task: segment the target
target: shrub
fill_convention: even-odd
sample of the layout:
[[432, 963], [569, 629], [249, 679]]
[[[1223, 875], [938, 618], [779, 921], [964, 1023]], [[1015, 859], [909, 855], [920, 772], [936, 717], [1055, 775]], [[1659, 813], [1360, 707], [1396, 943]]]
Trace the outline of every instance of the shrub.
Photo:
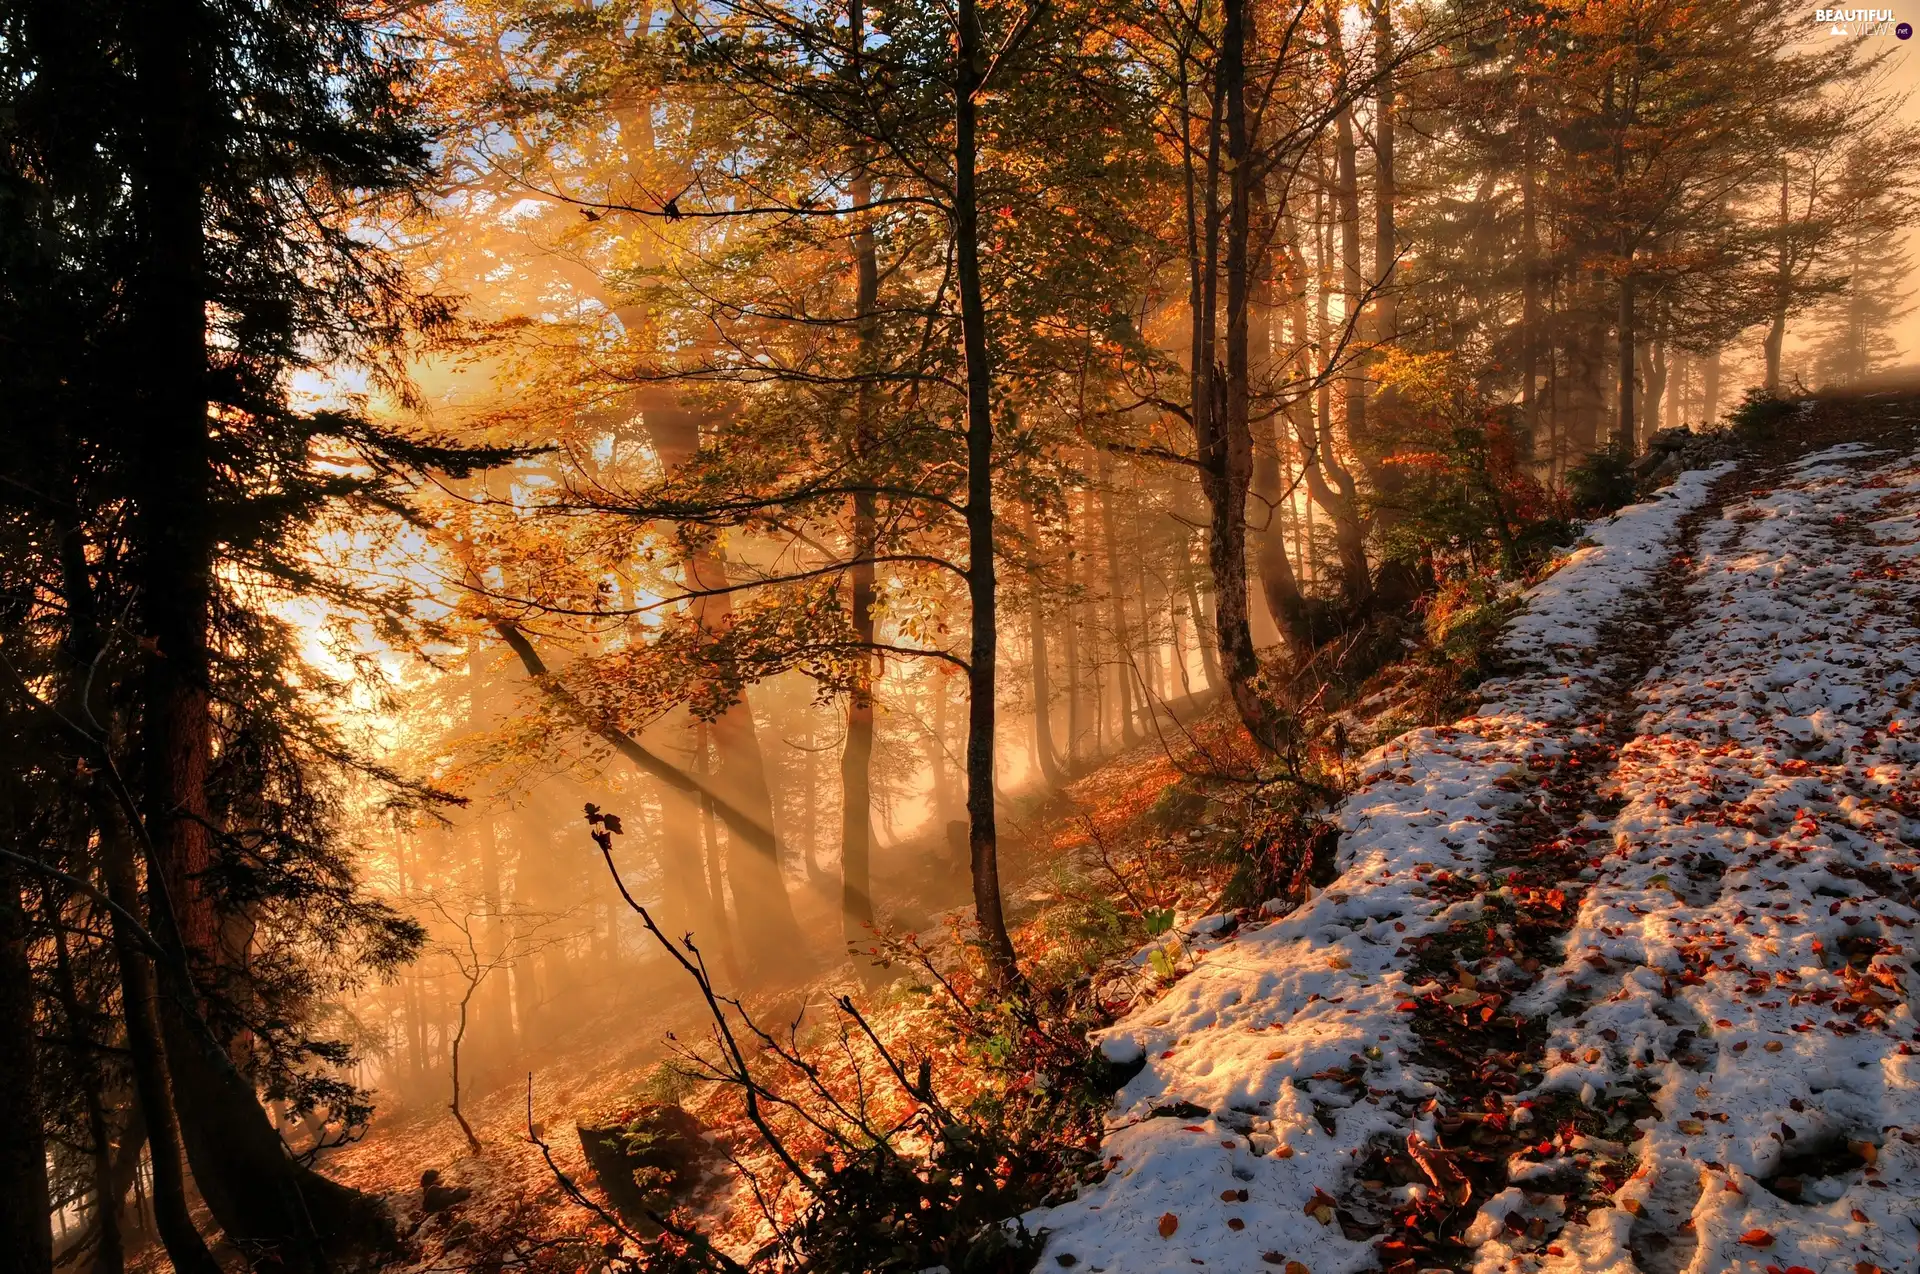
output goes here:
[[1779, 426], [1798, 411], [1799, 404], [1796, 400], [1778, 397], [1761, 387], [1753, 387], [1746, 390], [1742, 403], [1728, 415], [1736, 434], [1750, 440], [1766, 440], [1775, 437]]
[[1568, 496], [1574, 510], [1582, 516], [1591, 518], [1610, 514], [1636, 500], [1636, 483], [1631, 470], [1632, 459], [1623, 446], [1610, 446], [1589, 455], [1567, 472]]
[[1510, 407], [1490, 400], [1449, 355], [1400, 355], [1391, 360], [1382, 378], [1395, 395], [1389, 428], [1394, 450], [1384, 461], [1394, 475], [1392, 502], [1400, 514], [1385, 549], [1396, 559], [1426, 563], [1436, 578], [1463, 564], [1471, 570], [1492, 562], [1508, 577], [1517, 577], [1571, 530], [1556, 495], [1531, 474], [1532, 438]]

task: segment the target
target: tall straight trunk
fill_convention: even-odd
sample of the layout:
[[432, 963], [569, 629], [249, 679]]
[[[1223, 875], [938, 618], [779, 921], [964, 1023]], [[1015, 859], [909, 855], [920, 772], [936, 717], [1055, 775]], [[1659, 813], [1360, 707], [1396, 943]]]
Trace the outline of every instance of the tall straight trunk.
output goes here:
[[1078, 773], [1083, 760], [1086, 698], [1079, 640], [1080, 607], [1078, 570], [1080, 555], [1075, 547], [1076, 537], [1072, 534], [1071, 503], [1069, 499], [1069, 518], [1064, 555], [1067, 596], [1064, 611], [1064, 661], [1069, 682], [1068, 705], [1068, 738], [1065, 762], [1069, 773]]
[[988, 64], [974, 0], [959, 0], [955, 66], [953, 231], [966, 377], [967, 500], [965, 513], [968, 547], [967, 581], [970, 601], [969, 722], [967, 753], [969, 841], [976, 915], [982, 945], [992, 971], [1003, 982], [1019, 981], [1017, 961], [1005, 923], [999, 876], [995, 798], [995, 750], [997, 647], [997, 601], [992, 473], [994, 444], [987, 324], [979, 256], [979, 214], [976, 184], [977, 140], [976, 92]]
[[1702, 384], [1704, 422], [1710, 426], [1717, 421], [1719, 412], [1720, 373], [1721, 367], [1721, 351], [1716, 346], [1707, 357], [1703, 371]]
[[[1362, 263], [1356, 144], [1351, 104], [1342, 106], [1336, 121], [1337, 200], [1340, 232], [1343, 320], [1352, 334], [1352, 340], [1363, 343], [1369, 338], [1363, 320], [1357, 315], [1366, 291]], [[1348, 447], [1358, 454], [1367, 444], [1365, 360], [1350, 350], [1344, 382], [1344, 422]]]
[[[1285, 506], [1292, 501], [1283, 472], [1283, 453], [1287, 443], [1280, 424], [1282, 417], [1297, 430], [1302, 401], [1287, 402], [1282, 415], [1269, 415], [1256, 430], [1252, 479], [1257, 508], [1253, 511], [1249, 531], [1255, 543], [1255, 560], [1268, 613], [1297, 656], [1313, 642], [1308, 605], [1288, 551]], [[1298, 253], [1296, 224], [1290, 214], [1285, 219], [1281, 244], [1289, 275], [1285, 285], [1294, 300], [1295, 342], [1304, 358], [1304, 271]], [[1270, 347], [1273, 306], [1271, 273], [1262, 268], [1253, 275], [1253, 305], [1262, 346]], [[1264, 191], [1255, 187], [1256, 208], [1264, 221], [1265, 209]]]
[[[1636, 341], [1635, 318], [1636, 291], [1633, 259], [1635, 246], [1627, 226], [1623, 223], [1618, 230], [1616, 246], [1619, 273], [1616, 326], [1617, 356], [1617, 415], [1612, 441], [1615, 447], [1632, 454], [1638, 450], [1635, 411]], [[1630, 122], [1622, 109], [1622, 118], [1614, 119], [1613, 164], [1613, 190], [1623, 195], [1627, 169], [1627, 133]], [[1617, 72], [1609, 70], [1603, 109], [1608, 118], [1615, 117], [1617, 100], [1625, 95], [1617, 84]]]
[[367, 1198], [305, 1168], [288, 1156], [254, 1091], [209, 1032], [181, 957], [203, 970], [227, 969], [241, 956], [224, 942], [227, 927], [211, 886], [215, 858], [207, 783], [212, 757], [209, 630], [215, 573], [215, 513], [211, 506], [213, 460], [208, 401], [202, 189], [204, 123], [196, 117], [208, 14], [193, 0], [137, 5], [127, 31], [140, 113], [134, 200], [142, 257], [130, 300], [139, 364], [127, 370], [139, 392], [141, 448], [134, 481], [136, 572], [146, 657], [140, 678], [141, 759], [152, 874], [153, 931], [170, 950], [159, 971], [170, 989], [158, 1004], [182, 1135], [196, 1185], [229, 1239], [302, 1269], [322, 1266], [326, 1250], [386, 1238], [383, 1213]]
[[[724, 970], [735, 985], [741, 981], [738, 952], [727, 911], [725, 871], [712, 797], [703, 792], [697, 798], [704, 856], [710, 922], [718, 944]], [[693, 734], [695, 752], [693, 770], [697, 776], [706, 776], [711, 772], [710, 743], [706, 723], [696, 723]]]
[[942, 672], [935, 672], [932, 689], [933, 707], [928, 752], [936, 817], [943, 825], [951, 816], [955, 807], [953, 796], [949, 761], [950, 725], [950, 695], [947, 677]]
[[[1250, 249], [1253, 163], [1245, 99], [1247, 0], [1225, 0], [1217, 69], [1221, 105], [1214, 132], [1224, 122], [1229, 200], [1225, 231], [1227, 289], [1224, 377], [1200, 377], [1205, 396], [1194, 401], [1199, 481], [1209, 507], [1209, 566], [1214, 586], [1215, 630], [1224, 683], [1244, 726], [1259, 746], [1276, 753], [1288, 747], [1288, 726], [1264, 693], [1248, 615], [1247, 540], [1247, 501], [1254, 465], [1250, 415], [1251, 387], [1250, 316], [1253, 261]], [[1216, 256], [1211, 239], [1218, 228], [1217, 212], [1208, 207], [1209, 241], [1205, 255], [1210, 267]], [[1204, 310], [1210, 326], [1211, 303]]]
[[1397, 258], [1396, 209], [1397, 196], [1395, 154], [1396, 113], [1394, 68], [1397, 55], [1394, 46], [1392, 0], [1375, 0], [1374, 30], [1377, 85], [1374, 126], [1376, 243], [1375, 248], [1375, 270], [1381, 284], [1374, 311], [1374, 336], [1379, 343], [1393, 342], [1397, 335], [1396, 289], [1391, 280]]
[[[1535, 113], [1529, 100], [1522, 113], [1522, 310], [1520, 340], [1522, 399], [1522, 422], [1528, 438], [1532, 438], [1538, 424], [1537, 394], [1537, 356], [1539, 325], [1538, 235], [1536, 202], [1537, 198], [1534, 143]], [[1524, 83], [1523, 92], [1531, 97], [1531, 83]]]
[[1655, 338], [1646, 344], [1646, 366], [1644, 370], [1644, 408], [1640, 416], [1650, 433], [1659, 427], [1665, 400], [1669, 371], [1666, 342], [1663, 334], [1656, 329]]
[[[1316, 287], [1315, 292], [1315, 348], [1320, 352], [1316, 378], [1315, 415], [1319, 436], [1331, 439], [1333, 433], [1332, 414], [1333, 356], [1334, 345], [1330, 314], [1330, 299], [1333, 288], [1331, 263], [1332, 259], [1332, 227], [1328, 215], [1328, 193], [1324, 178], [1315, 188], [1315, 209]], [[1314, 458], [1310, 455], [1305, 458], [1310, 464]]]
[[[1031, 684], [1034, 702], [1032, 727], [1037, 764], [1046, 783], [1055, 788], [1062, 786], [1066, 780], [1054, 742], [1051, 721], [1051, 687], [1049, 677], [1045, 601], [1037, 577], [1029, 581], [1029, 597], [1028, 614]], [[1037, 560], [1040, 545], [1037, 527], [1029, 520], [1032, 549]]]
[[1194, 547], [1189, 537], [1183, 535], [1179, 544], [1179, 563], [1182, 581], [1195, 628], [1196, 643], [1200, 649], [1202, 671], [1208, 691], [1218, 690], [1222, 681], [1217, 647], [1213, 637], [1214, 627], [1212, 614], [1201, 591], [1194, 556]]
[[[1628, 266], [1628, 273], [1623, 273], [1618, 286], [1617, 341], [1617, 417], [1614, 438], [1615, 445], [1630, 453], [1638, 452], [1638, 442], [1635, 407], [1636, 381], [1635, 282]], [[1622, 248], [1623, 260], [1632, 250], [1623, 243]]]
[[1107, 453], [1101, 450], [1098, 454], [1097, 476], [1099, 480], [1102, 535], [1106, 566], [1108, 601], [1113, 636], [1119, 658], [1115, 666], [1115, 676], [1119, 734], [1123, 746], [1131, 747], [1141, 740], [1135, 721], [1132, 666], [1133, 647], [1126, 611], [1120, 566], [1120, 552], [1113, 506], [1112, 469]]
[[1790, 179], [1783, 164], [1779, 187], [1777, 230], [1779, 238], [1773, 282], [1769, 325], [1764, 344], [1765, 369], [1764, 388], [1771, 395], [1777, 395], [1780, 389], [1782, 356], [1792, 293], [1793, 265], [1789, 239], [1789, 221]]
[[[870, 872], [872, 833], [871, 775], [875, 728], [875, 708], [873, 695], [875, 571], [874, 561], [878, 531], [876, 496], [863, 489], [852, 496], [851, 624], [861, 649], [854, 653], [852, 685], [848, 698], [846, 734], [841, 760], [842, 811], [841, 852], [843, 934], [848, 943], [864, 941], [874, 922]], [[870, 212], [861, 216], [855, 232], [856, 312], [861, 380], [856, 396], [856, 464], [864, 460], [875, 430], [876, 396], [871, 377], [876, 373], [879, 356], [878, 280], [877, 244]], [[851, 185], [853, 203], [864, 206], [872, 203], [873, 185], [863, 170]], [[864, 25], [863, 0], [856, 0], [849, 10], [856, 48]]]
[[1139, 514], [1140, 507], [1139, 474], [1136, 470], [1130, 474], [1135, 487], [1128, 502], [1131, 512], [1128, 520], [1131, 540], [1134, 545], [1135, 598], [1139, 613], [1140, 653], [1137, 665], [1141, 694], [1143, 730], [1152, 730], [1157, 704], [1164, 704], [1168, 695], [1161, 673], [1160, 647], [1156, 637], [1148, 568], [1151, 548], [1150, 537], [1145, 534]]
[[30, 926], [19, 873], [0, 864], [0, 1089], [7, 1097], [0, 1105], [0, 1248], [23, 1274], [39, 1274], [52, 1268], [51, 1208], [33, 979], [28, 957]]
[[[748, 976], [787, 978], [797, 966], [806, 964], [806, 945], [793, 911], [781, 860], [772, 794], [751, 708], [744, 694], [708, 725], [717, 765], [713, 778], [713, 791], [754, 824], [755, 835], [734, 838], [729, 867], [740, 932], [742, 958]], [[694, 603], [696, 621], [709, 632], [723, 632], [733, 621], [729, 596], [723, 591], [730, 584], [724, 562], [715, 551], [698, 551], [689, 556], [686, 567], [689, 587], [707, 593]]]

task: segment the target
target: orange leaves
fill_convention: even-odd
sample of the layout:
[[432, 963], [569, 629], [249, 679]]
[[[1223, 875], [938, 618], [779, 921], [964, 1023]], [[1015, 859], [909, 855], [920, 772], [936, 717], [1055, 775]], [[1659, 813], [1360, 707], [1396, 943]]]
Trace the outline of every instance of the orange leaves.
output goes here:
[[1738, 1242], [1744, 1245], [1758, 1249], [1770, 1248], [1775, 1242], [1775, 1236], [1765, 1229], [1755, 1228], [1747, 1231], [1739, 1238]]
[[1169, 1239], [1174, 1235], [1178, 1228], [1179, 1223], [1178, 1218], [1174, 1213], [1169, 1212], [1162, 1215], [1158, 1223], [1158, 1233], [1162, 1239]]

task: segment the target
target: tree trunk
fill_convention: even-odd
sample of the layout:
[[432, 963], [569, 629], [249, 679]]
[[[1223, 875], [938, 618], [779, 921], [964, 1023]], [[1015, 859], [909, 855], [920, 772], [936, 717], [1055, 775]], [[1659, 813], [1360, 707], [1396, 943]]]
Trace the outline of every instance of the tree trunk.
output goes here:
[[997, 601], [992, 473], [994, 444], [987, 324], [979, 257], [979, 221], [975, 170], [977, 155], [975, 93], [988, 64], [974, 0], [958, 0], [956, 49], [953, 229], [966, 375], [968, 489], [965, 516], [968, 545], [967, 581], [970, 601], [969, 720], [967, 751], [969, 841], [976, 914], [983, 949], [993, 974], [1004, 983], [1017, 983], [1021, 978], [1004, 918], [998, 867], [996, 814], [994, 797], [997, 648]]
[[1071, 503], [1069, 499], [1069, 522], [1064, 551], [1066, 578], [1066, 598], [1064, 612], [1064, 660], [1069, 681], [1068, 708], [1068, 736], [1066, 766], [1070, 773], [1079, 774], [1084, 758], [1085, 706], [1084, 673], [1079, 645], [1079, 619], [1080, 611], [1078, 569], [1080, 558], [1071, 521]]
[[[806, 944], [793, 911], [781, 861], [771, 790], [751, 708], [744, 694], [707, 726], [718, 763], [713, 778], [713, 794], [745, 815], [757, 830], [730, 859], [729, 867], [747, 975], [784, 980], [809, 962]], [[716, 553], [703, 551], [691, 554], [686, 565], [689, 586], [697, 590], [722, 590], [730, 584], [723, 561]], [[732, 623], [730, 596], [712, 592], [693, 603], [697, 622], [709, 632], [721, 633]]]
[[[1245, 100], [1246, 0], [1225, 0], [1217, 71], [1225, 128], [1229, 203], [1226, 230], [1226, 364], [1223, 377], [1211, 373], [1195, 377], [1206, 396], [1193, 403], [1200, 483], [1210, 511], [1208, 553], [1214, 589], [1215, 631], [1225, 688], [1250, 736], [1268, 752], [1284, 752], [1288, 743], [1288, 724], [1262, 691], [1260, 666], [1252, 639], [1248, 604], [1246, 504], [1254, 470], [1250, 410], [1251, 199], [1253, 168]], [[1218, 228], [1218, 216], [1208, 208], [1209, 243], [1204, 255], [1210, 266], [1215, 257], [1211, 241]], [[1210, 333], [1201, 348], [1210, 353]]]
[[[850, 945], [868, 938], [874, 921], [870, 876], [872, 833], [871, 771], [875, 728], [875, 709], [873, 693], [874, 653], [865, 647], [854, 654], [853, 685], [848, 697], [846, 734], [841, 761], [842, 809], [841, 859], [843, 936]], [[878, 268], [876, 239], [870, 214], [863, 214], [855, 231], [856, 312], [861, 380], [856, 397], [856, 464], [865, 459], [875, 428], [875, 387], [871, 380], [879, 361]], [[878, 529], [876, 497], [871, 491], [859, 491], [852, 496], [851, 622], [856, 642], [870, 648], [874, 641], [875, 565]], [[872, 204], [872, 182], [863, 170], [852, 183], [851, 196], [856, 206]], [[849, 6], [856, 46], [863, 37], [863, 1]]]
[[1783, 167], [1779, 189], [1778, 226], [1779, 244], [1777, 250], [1771, 302], [1770, 322], [1764, 343], [1765, 369], [1764, 387], [1768, 394], [1778, 396], [1781, 383], [1781, 363], [1791, 301], [1793, 268], [1789, 239], [1789, 212], [1790, 184], [1788, 175]]
[[1104, 450], [1098, 456], [1097, 476], [1100, 484], [1100, 506], [1108, 590], [1109, 610], [1118, 659], [1115, 669], [1119, 734], [1123, 747], [1132, 747], [1141, 740], [1135, 718], [1132, 667], [1133, 650], [1130, 629], [1127, 621], [1120, 567], [1120, 552], [1117, 540], [1117, 524], [1113, 512], [1112, 471], [1110, 459]]
[[[718, 946], [723, 969], [730, 981], [737, 985], [742, 981], [739, 959], [726, 904], [726, 876], [715, 820], [715, 809], [711, 796], [703, 792], [696, 797], [701, 829], [710, 919]], [[696, 722], [693, 730], [694, 754], [693, 771], [697, 777], [710, 774], [710, 743], [705, 723]]]
[[1213, 619], [1205, 605], [1200, 592], [1190, 539], [1183, 533], [1178, 542], [1180, 574], [1195, 634], [1196, 643], [1200, 649], [1202, 670], [1206, 691], [1211, 692], [1219, 688], [1221, 676], [1217, 650], [1213, 638]]
[[457, 1004], [457, 1026], [450, 1038], [449, 1050], [451, 1090], [450, 1111], [462, 1132], [471, 1154], [478, 1155], [484, 1148], [462, 1110], [461, 1101], [462, 1078], [461, 1069], [461, 1052], [467, 1029], [470, 1004], [479, 985], [478, 979], [469, 980], [467, 990]]
[[1520, 340], [1522, 399], [1522, 422], [1528, 438], [1532, 438], [1537, 427], [1537, 346], [1539, 326], [1538, 243], [1534, 141], [1535, 113], [1531, 103], [1531, 82], [1523, 81], [1523, 92], [1529, 99], [1522, 111], [1522, 310]]
[[102, 875], [108, 895], [120, 910], [110, 914], [122, 994], [122, 1014], [141, 1121], [145, 1126], [151, 1161], [155, 1225], [176, 1274], [222, 1274], [193, 1222], [186, 1201], [181, 1142], [151, 966], [132, 925], [122, 915], [137, 915], [140, 904], [136, 870], [125, 828], [118, 814], [97, 800]]
[[[72, 969], [70, 949], [63, 917], [56, 913], [52, 917], [55, 982], [64, 1020], [79, 1055], [75, 1057], [74, 1075], [80, 1086], [90, 1142], [94, 1215], [91, 1225], [96, 1250], [91, 1274], [119, 1274], [124, 1267], [124, 1246], [120, 1213], [125, 1191], [115, 1189], [112, 1167], [112, 1138], [101, 1094], [102, 1075], [94, 1050], [99, 1043], [87, 1019], [98, 1012], [82, 1006]], [[76, 841], [72, 861], [85, 861], [91, 822], [76, 818]], [[6, 958], [4, 935], [0, 935], [0, 959]]]
[[0, 864], [0, 1091], [8, 1096], [0, 1105], [0, 1251], [8, 1252], [22, 1274], [39, 1274], [52, 1268], [51, 1212], [32, 973], [28, 958], [29, 924], [18, 872]]
[[[1050, 708], [1051, 693], [1044, 599], [1037, 575], [1029, 581], [1029, 599], [1028, 614], [1032, 692], [1034, 700], [1033, 713], [1033, 733], [1036, 757], [1041, 774], [1049, 787], [1060, 788], [1066, 781], [1054, 744]], [[1029, 520], [1033, 541], [1032, 548], [1037, 560], [1039, 549], [1038, 529]]]
[[[1337, 194], [1341, 250], [1343, 318], [1355, 342], [1363, 343], [1369, 338], [1359, 311], [1365, 292], [1361, 248], [1356, 145], [1351, 104], [1341, 106], [1336, 123]], [[1367, 446], [1365, 359], [1349, 348], [1344, 385], [1344, 424], [1348, 447], [1357, 454]], [[1349, 592], [1365, 592], [1366, 583], [1349, 583]]]
[[128, 30], [142, 128], [135, 203], [144, 255], [130, 301], [140, 365], [128, 369], [142, 402], [141, 449], [134, 484], [137, 583], [146, 656], [140, 679], [143, 724], [141, 742], [156, 937], [177, 945], [161, 963], [161, 981], [174, 984], [160, 1001], [160, 1017], [185, 1147], [202, 1197], [232, 1241], [274, 1254], [297, 1268], [318, 1268], [327, 1249], [383, 1240], [382, 1212], [368, 1198], [313, 1173], [289, 1157], [250, 1086], [208, 1032], [190, 979], [171, 959], [181, 954], [201, 970], [229, 967], [237, 953], [226, 949], [223, 918], [208, 882], [215, 860], [206, 783], [212, 758], [209, 634], [215, 556], [211, 436], [208, 423], [201, 153], [198, 86], [205, 74], [200, 46], [208, 16], [191, 0], [137, 6]]
[[1703, 418], [1706, 425], [1711, 426], [1717, 421], [1719, 413], [1718, 407], [1720, 387], [1721, 353], [1717, 346], [1708, 356], [1704, 367], [1702, 388], [1703, 396]]
[[1380, 284], [1373, 315], [1375, 340], [1385, 345], [1397, 337], [1396, 288], [1391, 278], [1398, 255], [1396, 228], [1395, 108], [1394, 43], [1391, 0], [1375, 0], [1374, 25], [1376, 77], [1376, 104], [1374, 125], [1376, 242], [1375, 268]]

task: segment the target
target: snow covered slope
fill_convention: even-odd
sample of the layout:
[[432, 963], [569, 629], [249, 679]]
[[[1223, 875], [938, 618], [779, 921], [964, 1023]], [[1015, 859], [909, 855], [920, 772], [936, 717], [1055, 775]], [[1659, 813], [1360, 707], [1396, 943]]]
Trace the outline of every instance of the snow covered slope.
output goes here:
[[[1434, 1144], [1444, 1077], [1411, 1060], [1419, 1045], [1410, 1016], [1409, 945], [1448, 932], [1482, 910], [1469, 885], [1483, 886], [1495, 836], [1529, 801], [1524, 775], [1594, 743], [1582, 719], [1609, 668], [1594, 655], [1603, 626], [1636, 600], [1671, 553], [1685, 514], [1702, 506], [1722, 469], [1687, 474], [1658, 498], [1591, 530], [1590, 543], [1531, 595], [1529, 609], [1513, 626], [1508, 645], [1530, 668], [1495, 688], [1481, 713], [1450, 726], [1411, 732], [1367, 757], [1359, 789], [1340, 809], [1342, 874], [1325, 892], [1280, 921], [1239, 932], [1160, 998], [1111, 1028], [1102, 1045], [1114, 1060], [1146, 1058], [1145, 1068], [1117, 1096], [1105, 1149], [1114, 1170], [1075, 1201], [1028, 1216], [1027, 1225], [1051, 1231], [1042, 1265], [1131, 1272], [1275, 1266], [1292, 1273], [1335, 1274], [1374, 1267], [1379, 1258], [1372, 1236], [1348, 1237], [1339, 1214], [1358, 1165], [1375, 1142]], [[1487, 997], [1468, 980], [1446, 1003], [1466, 1007]]]

